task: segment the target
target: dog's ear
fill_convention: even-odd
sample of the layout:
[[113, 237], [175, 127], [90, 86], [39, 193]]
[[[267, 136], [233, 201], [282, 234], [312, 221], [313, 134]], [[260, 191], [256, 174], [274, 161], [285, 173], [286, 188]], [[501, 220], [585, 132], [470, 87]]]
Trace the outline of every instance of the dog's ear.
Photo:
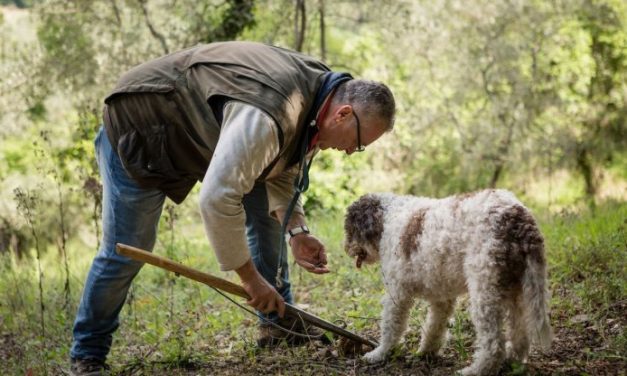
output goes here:
[[383, 232], [383, 222], [384, 210], [380, 199], [374, 195], [369, 194], [363, 196], [348, 207], [345, 218], [345, 234], [347, 243], [355, 241], [362, 244], [367, 242], [377, 247], [377, 249]]

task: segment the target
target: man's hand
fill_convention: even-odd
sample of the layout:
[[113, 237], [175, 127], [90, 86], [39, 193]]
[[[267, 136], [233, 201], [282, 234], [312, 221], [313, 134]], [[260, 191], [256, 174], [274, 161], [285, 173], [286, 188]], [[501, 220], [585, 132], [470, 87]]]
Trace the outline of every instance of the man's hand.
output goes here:
[[309, 272], [317, 274], [321, 274], [328, 273], [329, 271], [326, 266], [327, 260], [325, 247], [319, 239], [312, 235], [303, 233], [295, 236], [290, 239], [289, 243], [291, 247], [294, 258], [297, 264], [298, 264]]
[[243, 287], [250, 297], [246, 303], [265, 314], [277, 311], [280, 317], [284, 317], [285, 307], [284, 299], [278, 293], [258, 272], [250, 259], [243, 266], [235, 270], [240, 277]]

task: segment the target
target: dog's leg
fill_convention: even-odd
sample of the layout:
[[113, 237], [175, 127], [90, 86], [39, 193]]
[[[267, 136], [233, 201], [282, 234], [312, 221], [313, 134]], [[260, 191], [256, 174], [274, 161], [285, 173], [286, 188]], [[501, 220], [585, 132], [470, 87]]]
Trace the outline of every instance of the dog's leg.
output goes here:
[[471, 317], [476, 332], [475, 351], [472, 364], [461, 371], [462, 375], [466, 376], [473, 375], [492, 375], [497, 373], [504, 359], [504, 337], [502, 333], [502, 324], [504, 311], [503, 306], [503, 302], [496, 284], [482, 278], [483, 276], [476, 275], [469, 279], [469, 290]]
[[522, 362], [526, 361], [529, 350], [530, 343], [528, 337], [522, 302], [520, 292], [511, 297], [507, 302], [508, 314], [507, 327], [506, 336], [507, 334], [506, 353], [508, 359]]
[[413, 298], [405, 297], [391, 297], [387, 292], [382, 301], [383, 305], [383, 311], [381, 325], [381, 337], [379, 345], [376, 349], [365, 354], [363, 358], [372, 363], [382, 361], [385, 357], [390, 349], [397, 344], [407, 327], [407, 323], [410, 310], [413, 305]]
[[419, 349], [419, 353], [425, 355], [436, 354], [443, 344], [448, 320], [454, 309], [455, 303], [455, 299], [450, 300], [430, 302], [429, 309], [426, 321], [422, 329], [422, 336]]

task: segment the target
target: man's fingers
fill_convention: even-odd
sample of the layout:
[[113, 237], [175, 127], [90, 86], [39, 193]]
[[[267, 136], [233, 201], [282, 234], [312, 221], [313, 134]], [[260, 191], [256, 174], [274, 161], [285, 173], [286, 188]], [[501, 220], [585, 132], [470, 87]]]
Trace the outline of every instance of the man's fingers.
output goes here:
[[266, 303], [264, 308], [261, 311], [265, 314], [271, 313], [272, 312], [276, 310], [276, 304], [274, 299], [271, 299]]
[[328, 268], [325, 267], [327, 266], [318, 266], [312, 271], [311, 271], [312, 273], [317, 274], [323, 274], [328, 273], [330, 272]]
[[302, 267], [308, 271], [309, 272], [316, 274], [322, 274], [327, 273], [330, 271], [325, 266], [321, 264], [317, 265], [304, 261], [300, 260], [295, 261]]
[[278, 308], [277, 311], [278, 311], [279, 317], [283, 318], [284, 317], [285, 309], [285, 303], [283, 299], [281, 298], [279, 298], [277, 302], [278, 303], [277, 308]]
[[280, 295], [276, 294], [273, 298], [268, 301], [267, 305], [262, 312], [266, 314], [269, 313], [274, 312], [278, 312], [279, 316], [283, 318], [285, 307], [285, 303], [283, 299]]
[[312, 251], [308, 254], [310, 254], [311, 260], [307, 260], [315, 264], [327, 264], [327, 259], [325, 247], [322, 245], [318, 248], [310, 250]]
[[320, 250], [319, 255], [321, 264], [327, 265], [327, 258], [325, 249], [323, 248], [324, 249]]
[[247, 304], [254, 308], [254, 309], [265, 313], [264, 310], [264, 304], [257, 299], [252, 299], [247, 301]]
[[308, 252], [305, 254], [301, 255], [301, 257], [295, 258], [297, 262], [301, 261], [305, 263], [309, 263], [313, 265], [320, 264], [318, 263], [323, 263], [324, 260], [326, 260], [326, 256], [324, 256], [316, 251], [317, 252]]
[[312, 272], [311, 271], [316, 267], [313, 264], [303, 260], [296, 260], [296, 263], [308, 271]]
[[271, 303], [271, 301], [258, 297], [253, 298], [247, 301], [247, 304], [253, 307], [254, 309], [264, 313], [268, 313], [268, 307]]

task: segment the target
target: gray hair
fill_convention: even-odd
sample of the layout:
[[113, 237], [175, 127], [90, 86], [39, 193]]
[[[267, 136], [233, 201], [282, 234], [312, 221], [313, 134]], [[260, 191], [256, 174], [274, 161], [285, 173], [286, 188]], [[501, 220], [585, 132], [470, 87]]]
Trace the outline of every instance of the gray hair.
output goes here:
[[384, 83], [369, 80], [355, 79], [346, 82], [338, 87], [333, 99], [333, 104], [348, 103], [355, 107], [360, 111], [360, 115], [363, 113], [365, 117], [381, 119], [386, 125], [385, 131], [389, 131], [393, 129], [395, 118], [395, 101], [391, 91]]

